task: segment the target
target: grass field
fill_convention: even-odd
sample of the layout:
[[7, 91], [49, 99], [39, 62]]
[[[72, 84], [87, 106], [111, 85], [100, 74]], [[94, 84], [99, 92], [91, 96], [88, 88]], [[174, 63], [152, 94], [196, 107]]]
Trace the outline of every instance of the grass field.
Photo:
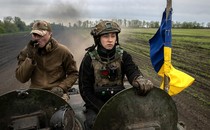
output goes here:
[[[172, 64], [175, 68], [184, 72], [192, 76], [196, 79], [192, 86], [184, 90], [186, 92], [200, 100], [202, 100], [205, 105], [210, 105], [210, 100], [208, 96], [210, 89], [210, 54], [210, 29], [172, 29]], [[153, 81], [157, 85], [159, 85], [160, 81], [151, 64], [149, 54], [149, 47], [150, 47], [148, 42], [151, 37], [156, 33], [157, 29], [123, 29], [120, 35], [120, 40], [121, 44], [128, 52], [132, 53], [134, 59], [137, 63], [144, 74], [149, 77], [154, 77]]]

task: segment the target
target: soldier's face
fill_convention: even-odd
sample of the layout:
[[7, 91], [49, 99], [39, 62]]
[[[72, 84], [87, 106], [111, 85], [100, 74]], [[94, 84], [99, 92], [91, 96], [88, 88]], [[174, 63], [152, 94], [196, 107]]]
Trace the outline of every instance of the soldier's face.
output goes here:
[[116, 43], [116, 38], [117, 40], [116, 36], [116, 33], [108, 33], [103, 35], [100, 37], [100, 39], [101, 43], [104, 48], [108, 50], [110, 50], [114, 47]]
[[39, 48], [41, 48], [45, 47], [45, 46], [49, 40], [52, 34], [51, 32], [47, 32], [44, 36], [38, 35], [40, 34], [32, 33], [32, 40], [36, 40], [38, 44]]

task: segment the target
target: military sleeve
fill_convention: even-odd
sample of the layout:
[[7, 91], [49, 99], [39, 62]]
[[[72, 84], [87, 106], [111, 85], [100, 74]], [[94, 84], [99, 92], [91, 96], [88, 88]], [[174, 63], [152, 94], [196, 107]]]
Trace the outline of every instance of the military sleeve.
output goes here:
[[86, 106], [90, 106], [93, 107], [94, 110], [99, 111], [101, 107], [102, 107], [104, 103], [100, 99], [95, 96], [94, 91], [94, 80], [95, 82], [94, 76], [94, 72], [93, 67], [91, 62], [93, 62], [88, 54], [86, 54], [82, 61], [81, 66], [80, 64], [79, 75], [79, 85], [80, 93], [83, 99], [86, 103]]
[[59, 87], [63, 88], [63, 90], [67, 91], [68, 89], [72, 87], [78, 78], [78, 70], [76, 65], [76, 61], [75, 61], [73, 56], [71, 52], [66, 48], [64, 50], [65, 52], [63, 60], [63, 65], [64, 69], [66, 72], [66, 78], [60, 83]]
[[135, 77], [142, 75], [142, 74], [139, 69], [138, 67], [134, 62], [131, 55], [129, 54], [125, 51], [123, 51], [122, 68], [123, 72], [125, 73], [127, 77], [129, 82], [132, 83], [132, 81], [133, 81]]
[[15, 70], [17, 80], [18, 80], [23, 83], [27, 82], [31, 77], [33, 71], [36, 65], [37, 64], [33, 64], [32, 61], [33, 60], [27, 57], [28, 52], [27, 54], [27, 48], [25, 47], [20, 53], [17, 58], [18, 62], [18, 67], [16, 68], [16, 72]]

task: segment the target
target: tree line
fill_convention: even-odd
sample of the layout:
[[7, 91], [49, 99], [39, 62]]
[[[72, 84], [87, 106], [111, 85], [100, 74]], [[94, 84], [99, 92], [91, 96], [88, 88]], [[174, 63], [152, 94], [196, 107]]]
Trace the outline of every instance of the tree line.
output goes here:
[[[114, 21], [118, 23], [120, 27], [133, 28], [159, 28], [160, 24], [160, 22], [158, 21], [149, 21], [142, 20], [142, 21], [137, 19], [137, 20], [118, 19], [112, 19], [112, 21]], [[191, 29], [197, 29], [206, 28], [210, 28], [210, 22], [206, 23], [208, 24], [203, 23], [199, 23], [195, 21], [196, 22], [173, 22], [172, 20], [172, 28], [176, 28]], [[72, 25], [73, 24], [69, 23], [69, 27], [78, 28], [76, 27], [83, 28], [87, 28], [92, 27], [98, 23], [100, 22], [100, 20], [96, 21], [87, 20], [85, 21], [80, 21], [80, 20], [78, 21]]]
[[[9, 17], [4, 17], [3, 20], [0, 20], [0, 34], [7, 33], [14, 33], [19, 32], [30, 31], [33, 24], [36, 20], [35, 20], [31, 23], [28, 25], [18, 17], [14, 17], [8, 16]], [[112, 19], [112, 21], [114, 21], [118, 23], [121, 27], [130, 28], [158, 28], [160, 24], [160, 22], [156, 21], [149, 21], [141, 20], [143, 21], [136, 19], [137, 20], [118, 19]], [[73, 23], [69, 22], [67, 26], [62, 23], [51, 23], [52, 29], [55, 30], [59, 29], [78, 28], [89, 28], [94, 26], [99, 22], [102, 20], [94, 20], [96, 21], [87, 20], [83, 21], [79, 20], [75, 23]], [[172, 22], [172, 28], [180, 28], [187, 29], [194, 28], [192, 29], [210, 28], [210, 22], [206, 23], [208, 24], [200, 23], [196, 22]]]

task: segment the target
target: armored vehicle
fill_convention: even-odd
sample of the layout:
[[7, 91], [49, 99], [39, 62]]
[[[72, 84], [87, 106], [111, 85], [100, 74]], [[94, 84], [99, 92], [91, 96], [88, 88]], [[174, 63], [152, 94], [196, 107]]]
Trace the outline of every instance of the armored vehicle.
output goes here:
[[[48, 91], [40, 89], [35, 89], [15, 90], [6, 93], [0, 96], [0, 126], [1, 130], [85, 130], [83, 123], [85, 121], [84, 108], [84, 102], [81, 97], [79, 93], [78, 86], [75, 84], [68, 94], [70, 95], [70, 100], [67, 102], [58, 96]], [[98, 114], [93, 128], [95, 130], [137, 130], [177, 130], [178, 117], [177, 113], [177, 109], [175, 103], [171, 97], [164, 91], [158, 88], [155, 88], [146, 95], [142, 96], [137, 94], [132, 87], [128, 87], [128, 88], [118, 93], [106, 102]]]

